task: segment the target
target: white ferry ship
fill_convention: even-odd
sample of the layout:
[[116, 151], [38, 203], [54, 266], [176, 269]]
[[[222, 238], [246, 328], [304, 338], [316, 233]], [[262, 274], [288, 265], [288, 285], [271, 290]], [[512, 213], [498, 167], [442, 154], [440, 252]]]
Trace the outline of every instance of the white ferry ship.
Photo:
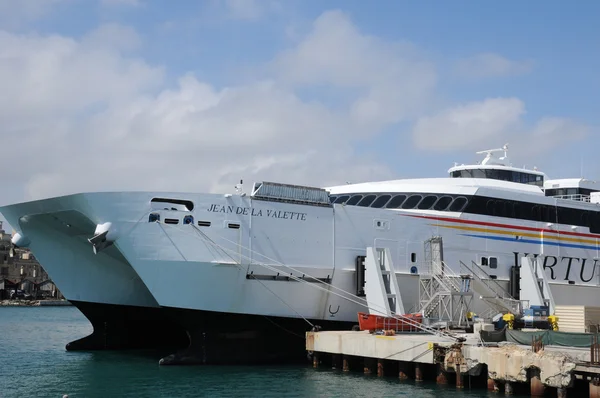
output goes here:
[[[170, 328], [183, 327], [191, 341], [188, 350], [166, 359], [164, 363], [286, 358], [304, 354], [304, 332], [316, 323], [323, 328], [350, 329], [357, 321], [357, 312], [364, 311], [362, 263], [367, 247], [389, 248], [404, 313], [420, 311], [419, 275], [426, 271], [426, 242], [433, 237], [442, 237], [444, 265], [457, 274], [463, 272], [460, 263], [475, 263], [515, 299], [520, 299], [519, 273], [521, 256], [537, 257], [557, 304], [595, 305], [600, 298], [600, 273], [597, 269], [600, 232], [600, 184], [583, 179], [548, 180], [543, 172], [511, 166], [506, 148], [477, 152], [486, 157], [478, 164], [453, 166], [446, 178], [407, 179], [344, 185], [322, 189], [264, 182], [254, 184], [249, 195], [241, 191], [229, 194], [142, 192], [84, 193], [1, 207], [0, 211], [19, 232], [13, 241], [17, 246], [28, 245], [64, 294], [92, 321], [94, 334], [76, 348], [121, 348], [142, 335], [165, 339]], [[108, 336], [120, 344], [103, 345]]]

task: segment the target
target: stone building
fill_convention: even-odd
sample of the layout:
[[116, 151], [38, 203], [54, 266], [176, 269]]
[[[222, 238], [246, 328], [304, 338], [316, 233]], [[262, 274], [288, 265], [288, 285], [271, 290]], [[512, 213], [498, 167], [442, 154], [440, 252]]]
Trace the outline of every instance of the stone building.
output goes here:
[[10, 292], [21, 290], [20, 294], [26, 294], [28, 298], [44, 298], [49, 297], [58, 298], [62, 298], [61, 294], [50, 279], [46, 272], [29, 249], [23, 248], [13, 248], [11, 242], [12, 234], [6, 233], [0, 220], [0, 299], [6, 299], [10, 297]]

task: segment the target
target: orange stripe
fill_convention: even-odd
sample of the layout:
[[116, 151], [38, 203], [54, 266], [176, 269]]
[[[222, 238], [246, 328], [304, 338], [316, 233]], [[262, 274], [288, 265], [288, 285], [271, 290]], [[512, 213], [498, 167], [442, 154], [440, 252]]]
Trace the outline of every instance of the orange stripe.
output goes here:
[[478, 221], [467, 220], [463, 219], [457, 219], [445, 217], [438, 217], [415, 215], [404, 215], [410, 217], [443, 221], [465, 224], [475, 225], [479, 225], [495, 227], [502, 228], [509, 228], [517, 230], [540, 232], [555, 234], [575, 236], [583, 237], [600, 238], [600, 235], [596, 234], [585, 233], [581, 233], [566, 231], [559, 231], [543, 228], [539, 228], [529, 227], [514, 225], [495, 223]]

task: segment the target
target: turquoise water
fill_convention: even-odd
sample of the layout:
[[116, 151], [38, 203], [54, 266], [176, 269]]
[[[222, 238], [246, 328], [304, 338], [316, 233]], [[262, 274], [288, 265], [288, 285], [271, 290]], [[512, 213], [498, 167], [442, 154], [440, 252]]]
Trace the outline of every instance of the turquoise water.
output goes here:
[[381, 379], [356, 373], [344, 374], [338, 371], [315, 369], [308, 367], [229, 367], [225, 366], [163, 367], [157, 365], [162, 353], [150, 352], [125, 353], [121, 352], [65, 352], [66, 343], [91, 333], [91, 325], [75, 307], [0, 307], [0, 397], [62, 397], [64, 393], [72, 397], [278, 397], [409, 397], [413, 398], [446, 397], [476, 397], [489, 396], [485, 390], [459, 392], [453, 387], [439, 387], [432, 383], [415, 384], [410, 382], [401, 382], [393, 377]]

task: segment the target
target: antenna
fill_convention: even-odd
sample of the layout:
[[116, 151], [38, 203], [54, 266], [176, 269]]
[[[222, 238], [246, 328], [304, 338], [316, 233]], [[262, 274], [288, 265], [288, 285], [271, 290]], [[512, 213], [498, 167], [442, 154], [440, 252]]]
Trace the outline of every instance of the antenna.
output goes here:
[[239, 184], [236, 184], [235, 187], [236, 193], [239, 194], [243, 195], [243, 180], [241, 179]]

